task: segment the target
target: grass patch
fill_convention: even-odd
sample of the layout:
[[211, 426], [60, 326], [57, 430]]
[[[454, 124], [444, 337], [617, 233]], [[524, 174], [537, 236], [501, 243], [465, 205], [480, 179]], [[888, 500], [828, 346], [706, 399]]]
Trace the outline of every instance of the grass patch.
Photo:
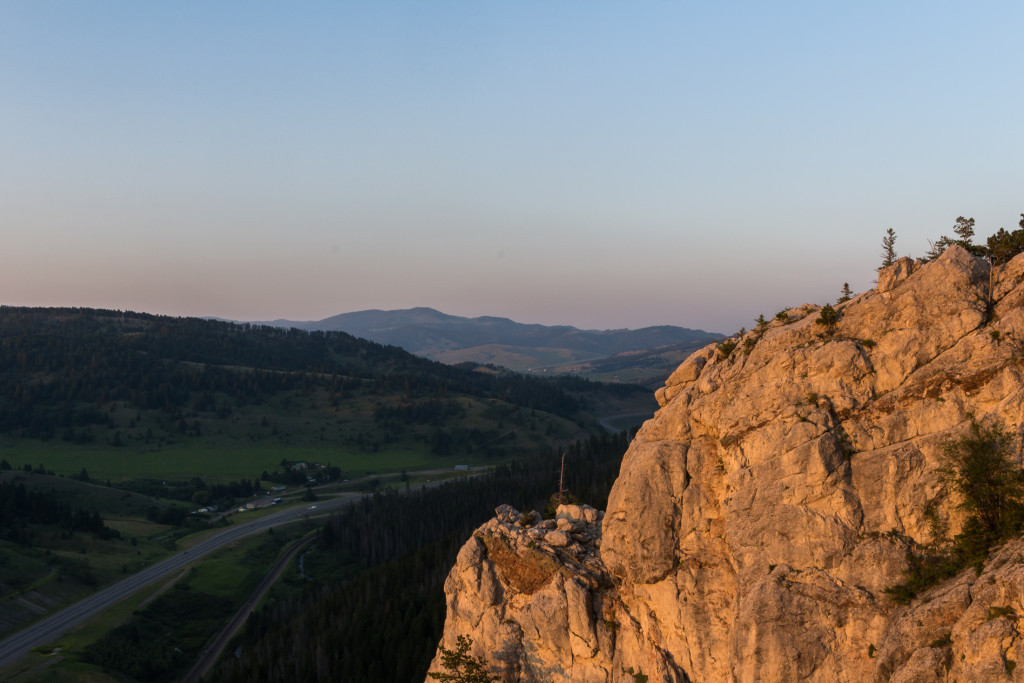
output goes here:
[[[27, 657], [4, 669], [1, 680], [16, 680], [20, 683], [39, 683], [73, 681], [94, 681], [101, 683], [112, 681], [123, 681], [124, 677], [114, 677], [95, 665], [79, 662], [74, 656], [118, 625], [125, 622], [143, 603], [165, 587], [170, 582], [162, 582], [147, 587], [133, 594], [102, 613], [94, 619], [64, 634], [60, 641], [39, 648]], [[59, 662], [44, 669], [39, 665], [48, 664], [53, 647], [61, 647], [64, 658]]]
[[104, 520], [108, 527], [117, 531], [124, 537], [131, 538], [152, 538], [172, 531], [175, 528], [167, 525], [140, 519], [124, 518], [108, 518]]
[[[102, 446], [73, 446], [55, 442], [44, 448], [39, 444], [32, 455], [24, 454], [23, 459], [33, 462], [38, 460], [59, 474], [76, 475], [84, 468], [94, 480], [116, 482], [138, 479], [190, 479], [197, 476], [209, 484], [230, 482], [277, 468], [281, 460], [314, 462], [333, 465], [348, 473], [350, 479], [367, 471], [394, 472], [404, 470], [452, 468], [457, 464], [484, 465], [505, 461], [514, 455], [511, 451], [497, 459], [481, 454], [436, 455], [431, 453], [427, 444], [408, 441], [382, 445], [378, 452], [369, 453], [341, 448], [335, 443], [326, 443], [322, 446], [284, 447], [274, 445], [232, 446], [210, 446], [199, 444], [184, 444], [162, 447], [159, 451], [136, 452]], [[505, 439], [513, 431], [521, 441], [523, 430], [509, 427]], [[539, 442], [544, 435], [537, 435], [526, 443]]]
[[50, 573], [50, 567], [40, 552], [34, 553], [18, 552], [23, 549], [3, 540], [0, 544], [0, 598], [7, 599], [37, 584]]
[[192, 590], [188, 583], [178, 582], [174, 587], [138, 613], [127, 623], [120, 625], [86, 648], [80, 655], [83, 661], [121, 672], [133, 678], [150, 681], [171, 681], [179, 677], [196, 658], [211, 633], [215, 632], [232, 613], [235, 607], [230, 599]]
[[207, 558], [188, 576], [188, 584], [197, 592], [237, 599], [239, 603], [250, 594], [276, 559], [286, 544], [305, 533], [307, 529], [305, 524], [296, 524], [274, 529], [272, 533], [257, 534], [240, 540]]
[[1015, 617], [1015, 611], [1013, 607], [1009, 605], [1005, 606], [990, 606], [986, 620], [990, 621], [994, 619], [1005, 617]]

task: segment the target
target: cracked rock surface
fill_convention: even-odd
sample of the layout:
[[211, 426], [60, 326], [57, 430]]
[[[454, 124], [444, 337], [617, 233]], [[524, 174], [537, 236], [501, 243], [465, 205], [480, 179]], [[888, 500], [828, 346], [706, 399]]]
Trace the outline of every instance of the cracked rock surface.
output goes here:
[[939, 477], [941, 443], [966, 431], [969, 414], [1002, 422], [1020, 449], [1024, 414], [1024, 254], [991, 272], [987, 263], [954, 246], [928, 264], [903, 259], [879, 273], [878, 287], [836, 307], [840, 315], [834, 335], [825, 336], [814, 305], [790, 309], [762, 330], [749, 332], [727, 356], [714, 344], [690, 356], [656, 393], [661, 408], [637, 435], [626, 454], [603, 516], [582, 506], [564, 506], [550, 528], [522, 526], [516, 511], [501, 510], [466, 543], [446, 585], [448, 615], [442, 644], [452, 649], [459, 634], [470, 634], [476, 650], [505, 681], [630, 681], [641, 672], [651, 681], [1024, 681], [1024, 653], [1016, 618], [1024, 613], [1024, 541], [1013, 541], [994, 553], [980, 575], [970, 569], [901, 607], [882, 591], [903, 579], [908, 543], [933, 540], [927, 507], [956, 534], [964, 520]]

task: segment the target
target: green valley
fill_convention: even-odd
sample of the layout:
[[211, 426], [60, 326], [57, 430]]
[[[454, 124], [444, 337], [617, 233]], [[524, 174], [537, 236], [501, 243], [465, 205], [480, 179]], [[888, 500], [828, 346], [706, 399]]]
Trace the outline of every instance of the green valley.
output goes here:
[[0, 307], [0, 457], [15, 466], [28, 461], [71, 476], [85, 469], [95, 481], [198, 476], [213, 482], [257, 478], [284, 460], [332, 465], [348, 475], [498, 462], [525, 451], [569, 441], [597, 428], [597, 416], [654, 411], [649, 391], [629, 384], [610, 385], [570, 378], [536, 379], [491, 366], [442, 364], [338, 332], [314, 332], [91, 309], [32, 309]]

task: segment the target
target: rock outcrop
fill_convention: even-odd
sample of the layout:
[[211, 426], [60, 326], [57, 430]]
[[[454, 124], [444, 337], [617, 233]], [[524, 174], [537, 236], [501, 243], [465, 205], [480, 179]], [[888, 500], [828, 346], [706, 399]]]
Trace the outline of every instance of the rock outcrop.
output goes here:
[[817, 322], [817, 306], [794, 308], [728, 347], [715, 343], [689, 357], [656, 394], [661, 410], [642, 427], [625, 455], [603, 517], [585, 508], [561, 509], [553, 528], [525, 525], [508, 509], [479, 529], [462, 550], [446, 585], [448, 616], [442, 645], [453, 649], [457, 634], [471, 634], [475, 650], [504, 681], [810, 681], [1024, 681], [1024, 642], [1014, 619], [1024, 612], [1024, 541], [1013, 541], [994, 553], [980, 575], [969, 569], [902, 607], [882, 591], [903, 579], [909, 542], [931, 542], [937, 517], [955, 533], [964, 520], [939, 475], [942, 443], [963, 433], [971, 415], [1001, 422], [1020, 447], [1024, 413], [1024, 254], [991, 272], [988, 264], [955, 245], [928, 264], [903, 259], [879, 273], [878, 287], [838, 306], [840, 316], [832, 336]]

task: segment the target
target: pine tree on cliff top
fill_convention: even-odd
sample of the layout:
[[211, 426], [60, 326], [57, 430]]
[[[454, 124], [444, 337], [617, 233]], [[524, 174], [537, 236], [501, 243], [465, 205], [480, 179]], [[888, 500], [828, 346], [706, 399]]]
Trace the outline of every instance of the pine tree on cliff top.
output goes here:
[[882, 243], [883, 248], [882, 257], [883, 261], [878, 270], [892, 265], [895, 261], [897, 257], [894, 246], [895, 245], [896, 235], [893, 229], [888, 228]]

